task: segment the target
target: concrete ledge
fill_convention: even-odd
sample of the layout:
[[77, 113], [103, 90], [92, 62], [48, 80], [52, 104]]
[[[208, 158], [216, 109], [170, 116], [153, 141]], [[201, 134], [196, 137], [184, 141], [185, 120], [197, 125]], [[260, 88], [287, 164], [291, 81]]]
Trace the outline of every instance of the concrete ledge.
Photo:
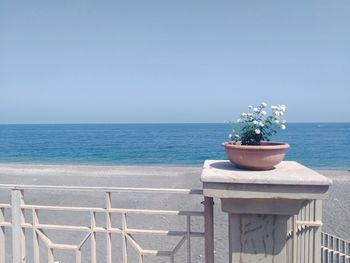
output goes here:
[[204, 164], [201, 179], [202, 182], [211, 182], [239, 184], [258, 184], [281, 185], [326, 185], [328, 186], [332, 184], [331, 180], [313, 170], [293, 161], [284, 161], [277, 165], [275, 169], [266, 171], [252, 171], [239, 169], [233, 165], [227, 160], [206, 160]]
[[251, 199], [264, 198], [293, 199], [297, 200], [301, 199], [305, 200], [306, 199], [326, 199], [328, 196], [328, 192], [329, 186], [325, 186], [297, 185], [272, 185], [264, 184], [266, 185], [256, 184], [239, 184], [219, 183], [215, 183], [203, 182], [203, 192], [205, 196], [220, 198], [242, 198]]

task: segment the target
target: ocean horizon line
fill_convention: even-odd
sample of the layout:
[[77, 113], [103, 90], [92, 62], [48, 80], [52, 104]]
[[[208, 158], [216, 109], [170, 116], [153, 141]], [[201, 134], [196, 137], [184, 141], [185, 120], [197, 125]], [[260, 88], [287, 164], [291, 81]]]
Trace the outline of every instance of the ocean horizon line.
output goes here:
[[[6, 162], [0, 161], [0, 167], [8, 165], [11, 166], [22, 166], [20, 165], [27, 166], [48, 166], [46, 167], [55, 166], [63, 166], [90, 167], [88, 166], [95, 167], [142, 167], [153, 168], [151, 167], [158, 168], [156, 167], [163, 168], [182, 168], [180, 167], [189, 168], [201, 168], [205, 162], [201, 163], [152, 163], [110, 163], [100, 162], [102, 163], [94, 162], [46, 162], [25, 162], [21, 161], [17, 162]], [[326, 171], [342, 171], [349, 172], [350, 177], [350, 167], [323, 167], [311, 166], [300, 163], [303, 165], [313, 170]], [[284, 160], [287, 161], [297, 161], [295, 160]]]
[[[61, 123], [0, 123], [0, 125], [54, 125], [163, 125], [161, 124], [168, 125], [174, 125], [179, 124], [183, 125], [190, 124], [188, 125], [198, 124], [202, 124], [206, 125], [211, 124], [228, 124], [230, 123], [220, 122], [84, 122], [68, 123], [63, 122]], [[291, 121], [287, 123], [290, 124], [350, 124], [350, 121], [335, 121], [337, 122], [331, 121], [297, 121]]]

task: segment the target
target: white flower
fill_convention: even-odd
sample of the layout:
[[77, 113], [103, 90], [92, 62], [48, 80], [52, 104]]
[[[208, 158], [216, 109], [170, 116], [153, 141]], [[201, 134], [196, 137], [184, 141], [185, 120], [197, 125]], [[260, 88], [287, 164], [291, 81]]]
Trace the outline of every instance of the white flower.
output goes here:
[[263, 108], [267, 107], [267, 103], [266, 102], [262, 102], [261, 105], [261, 107], [265, 107]]
[[263, 122], [261, 122], [258, 124], [262, 127], [264, 127], [265, 126]]
[[251, 113], [247, 113], [247, 116], [253, 116], [253, 114]]
[[282, 105], [284, 104], [280, 105], [279, 106], [280, 110], [283, 112], [287, 111], [286, 110], [286, 105]]
[[261, 111], [257, 108], [254, 108], [253, 110], [254, 112], [258, 112]]
[[278, 124], [281, 122], [279, 120], [275, 120], [275, 123]]
[[260, 123], [258, 121], [254, 120], [253, 123], [254, 125], [258, 125]]
[[267, 112], [265, 111], [261, 111], [261, 115], [267, 115]]
[[271, 109], [276, 110], [277, 108], [277, 106], [271, 106]]
[[275, 116], [279, 117], [281, 115], [280, 111], [275, 111], [274, 115], [275, 113]]
[[249, 105], [248, 107], [251, 111], [253, 108], [253, 106]]
[[233, 136], [236, 138], [239, 138], [239, 135], [237, 134]]
[[255, 129], [255, 133], [258, 134], [262, 133], [261, 132], [260, 129]]
[[246, 117], [247, 115], [247, 113], [242, 113], [241, 116]]
[[229, 134], [228, 138], [229, 137], [231, 140], [232, 138], [232, 134]]
[[287, 129], [285, 128], [287, 127], [283, 124], [279, 127], [283, 130]]

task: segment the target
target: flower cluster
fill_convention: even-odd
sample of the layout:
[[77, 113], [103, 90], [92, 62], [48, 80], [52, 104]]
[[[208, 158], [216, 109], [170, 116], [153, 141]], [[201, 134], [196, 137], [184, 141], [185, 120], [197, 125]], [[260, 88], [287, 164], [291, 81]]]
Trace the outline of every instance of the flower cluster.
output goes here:
[[259, 106], [255, 107], [251, 106], [248, 107], [248, 111], [241, 114], [239, 119], [237, 120], [237, 124], [233, 127], [232, 132], [228, 137], [233, 141], [240, 141], [244, 145], [259, 145], [261, 141], [269, 141], [271, 136], [277, 133], [275, 128], [286, 129], [285, 125], [286, 121], [282, 119], [283, 116], [286, 111], [286, 106], [282, 104], [281, 105], [271, 106], [271, 112], [269, 116], [266, 110], [268, 103], [262, 102]]

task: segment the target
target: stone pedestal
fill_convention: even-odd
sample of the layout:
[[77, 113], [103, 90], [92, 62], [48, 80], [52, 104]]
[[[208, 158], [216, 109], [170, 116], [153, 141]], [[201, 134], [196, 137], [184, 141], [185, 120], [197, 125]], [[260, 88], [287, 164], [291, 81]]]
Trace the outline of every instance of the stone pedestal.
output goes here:
[[221, 160], [206, 160], [201, 177], [203, 185], [204, 196], [220, 198], [223, 211], [229, 214], [229, 243], [230, 263], [258, 263], [289, 262], [287, 255], [287, 249], [288, 221], [292, 215], [296, 215], [305, 200], [317, 200], [326, 198], [328, 189], [331, 184], [331, 180], [295, 162], [281, 162], [275, 169], [267, 171], [252, 171], [236, 169], [229, 161]]

